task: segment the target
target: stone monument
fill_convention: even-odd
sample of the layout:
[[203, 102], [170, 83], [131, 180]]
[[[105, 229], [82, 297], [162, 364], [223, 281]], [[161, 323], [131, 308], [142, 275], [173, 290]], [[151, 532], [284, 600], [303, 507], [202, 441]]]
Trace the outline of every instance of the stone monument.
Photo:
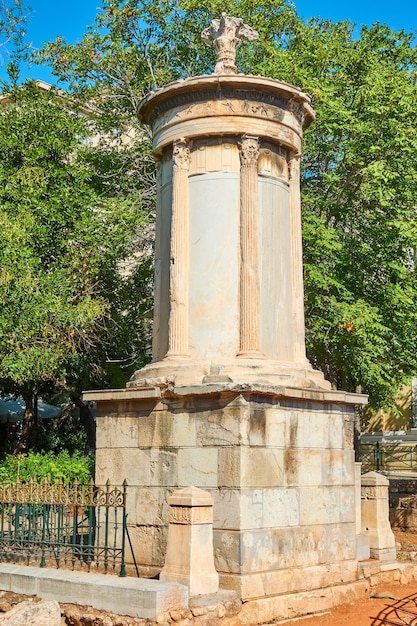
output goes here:
[[139, 120], [151, 126], [157, 170], [157, 204], [155, 258], [155, 306], [152, 363], [136, 372], [124, 390], [88, 392], [84, 398], [97, 401], [97, 480], [127, 481], [134, 493], [128, 519], [137, 559], [145, 575], [156, 575], [164, 565], [169, 513], [168, 498], [178, 488], [196, 487], [209, 491], [213, 499], [215, 563], [222, 589], [235, 589], [253, 614], [256, 625], [287, 614], [290, 606], [301, 602], [307, 593], [323, 598], [323, 588], [337, 587], [339, 601], [357, 585], [355, 483], [353, 436], [355, 405], [366, 403], [365, 396], [331, 390], [323, 375], [311, 367], [305, 353], [300, 194], [300, 160], [303, 132], [315, 120], [309, 96], [292, 85], [268, 78], [235, 73], [235, 52], [242, 38], [253, 40], [258, 34], [239, 19], [224, 15], [203, 32], [203, 39], [213, 39], [218, 58], [214, 74], [178, 80], [147, 95], [139, 105]]

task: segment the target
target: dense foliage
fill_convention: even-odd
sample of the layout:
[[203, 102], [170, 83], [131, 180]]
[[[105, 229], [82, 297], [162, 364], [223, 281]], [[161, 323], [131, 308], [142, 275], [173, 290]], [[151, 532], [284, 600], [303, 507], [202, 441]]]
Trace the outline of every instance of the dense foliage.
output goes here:
[[87, 98], [98, 97], [113, 121], [133, 119], [138, 100], [146, 91], [175, 78], [212, 71], [214, 54], [200, 41], [201, 30], [223, 11], [243, 17], [246, 22], [259, 31], [260, 39], [252, 44], [242, 44], [237, 57], [240, 71], [271, 76], [297, 85], [312, 94], [317, 120], [305, 136], [303, 198], [307, 343], [309, 358], [339, 388], [368, 392], [372, 408], [389, 403], [402, 381], [417, 371], [415, 255], [417, 190], [417, 136], [413, 128], [416, 105], [416, 51], [411, 33], [394, 32], [382, 24], [362, 28], [356, 37], [352, 23], [332, 23], [319, 20], [301, 21], [292, 3], [269, 1], [163, 0], [157, 2], [104, 0], [96, 21], [79, 45], [67, 45], [62, 38], [48, 45], [41, 56], [53, 64], [57, 76], [71, 85], [71, 89]]
[[15, 484], [17, 480], [24, 482], [28, 482], [32, 479], [38, 482], [48, 480], [53, 483], [57, 483], [61, 481], [64, 485], [71, 484], [75, 479], [81, 484], [88, 484], [94, 473], [94, 457], [90, 456], [84, 456], [77, 452], [70, 456], [67, 451], [63, 451], [57, 455], [51, 452], [46, 454], [36, 453], [30, 453], [26, 456], [16, 455], [7, 455], [4, 460], [0, 463], [0, 482]]
[[[97, 386], [122, 386], [130, 373], [147, 359], [151, 285], [150, 240], [152, 232], [145, 220], [152, 214], [154, 185], [149, 133], [135, 119], [138, 100], [149, 90], [177, 78], [212, 71], [214, 52], [201, 41], [201, 30], [223, 11], [242, 17], [261, 34], [257, 42], [241, 45], [238, 56], [239, 70], [292, 82], [312, 94], [317, 120], [305, 136], [303, 194], [307, 345], [309, 357], [338, 388], [368, 392], [372, 408], [389, 403], [399, 384], [417, 371], [415, 255], [417, 190], [417, 137], [413, 125], [416, 102], [416, 49], [411, 35], [377, 24], [355, 35], [352, 24], [300, 20], [293, 5], [269, 0], [202, 0], [104, 0], [96, 21], [77, 45], [68, 45], [61, 37], [47, 45], [37, 60], [50, 63], [66, 88], [65, 94], [55, 89], [46, 91], [28, 83], [18, 89], [16, 65], [10, 65], [11, 82], [0, 113], [0, 222], [3, 233], [0, 261], [0, 389], [24, 396], [28, 410], [14, 451], [41, 445], [33, 401], [38, 394], [47, 399], [59, 392], [76, 403], [92, 444], [95, 426], [80, 398], [80, 389]], [[18, 1], [0, 24], [0, 35], [16, 34], [17, 49], [21, 44], [23, 7]]]
[[[137, 191], [132, 199], [134, 182], [124, 183], [128, 159], [125, 153], [137, 148], [124, 149], [114, 137], [95, 148], [90, 110], [54, 89], [44, 90], [32, 82], [9, 90], [5, 104], [0, 110], [0, 223], [3, 234], [0, 258], [0, 384], [3, 391], [22, 396], [26, 403], [26, 414], [15, 452], [37, 444], [36, 413], [33, 402], [35, 396], [49, 397], [61, 389], [79, 407], [83, 419], [88, 409], [80, 402], [79, 393], [83, 387], [125, 382], [130, 367], [142, 363], [149, 322], [142, 314], [147, 309], [150, 289], [150, 262], [143, 245], [148, 206]], [[84, 421], [94, 430], [92, 416]], [[95, 434], [90, 432], [90, 446]]]

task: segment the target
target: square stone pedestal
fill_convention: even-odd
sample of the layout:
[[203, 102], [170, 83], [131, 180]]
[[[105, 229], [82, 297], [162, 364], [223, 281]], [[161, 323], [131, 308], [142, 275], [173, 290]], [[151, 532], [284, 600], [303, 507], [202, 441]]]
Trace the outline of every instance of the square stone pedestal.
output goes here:
[[353, 441], [355, 405], [365, 403], [365, 396], [333, 391], [276, 387], [264, 384], [212, 383], [185, 387], [168, 386], [86, 393], [86, 399], [98, 402], [96, 483], [128, 481], [128, 524], [137, 562], [145, 575], [156, 575], [164, 565], [169, 513], [168, 498], [174, 490], [193, 486], [209, 491], [213, 499], [215, 565], [220, 577], [220, 588], [237, 590], [242, 600], [260, 599], [276, 595], [303, 592], [357, 580], [356, 541], [355, 477]]

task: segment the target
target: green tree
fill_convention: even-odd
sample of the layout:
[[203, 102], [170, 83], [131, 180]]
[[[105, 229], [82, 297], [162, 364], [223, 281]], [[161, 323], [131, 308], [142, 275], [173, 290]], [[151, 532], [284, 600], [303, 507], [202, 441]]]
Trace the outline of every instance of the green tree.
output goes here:
[[20, 0], [0, 0], [0, 64], [4, 65], [6, 61], [9, 61], [19, 57], [19, 56], [26, 48], [24, 41], [27, 18], [30, 13], [30, 9]]
[[[60, 39], [47, 45], [41, 59], [49, 61], [58, 77], [70, 84], [79, 97], [98, 99], [104, 124], [133, 124], [138, 100], [150, 89], [177, 78], [211, 71], [214, 64], [213, 54], [200, 40], [200, 31], [222, 11], [240, 16], [261, 34], [254, 44], [242, 44], [238, 57], [240, 71], [269, 76], [295, 84], [312, 94], [317, 120], [305, 136], [304, 173], [302, 184], [304, 231], [307, 342], [309, 357], [316, 367], [322, 368], [335, 387], [348, 390], [360, 388], [369, 394], [373, 409], [389, 402], [401, 382], [417, 371], [415, 256], [416, 240], [415, 214], [417, 203], [417, 139], [413, 126], [416, 107], [416, 50], [411, 33], [394, 32], [382, 24], [362, 28], [357, 37], [350, 22], [333, 23], [314, 19], [306, 23], [298, 17], [294, 5], [270, 0], [160, 0], [156, 2], [104, 0], [95, 23], [75, 47]], [[144, 129], [137, 129], [146, 153], [149, 142]]]
[[[138, 251], [145, 213], [144, 204], [137, 200], [134, 204], [125, 202], [123, 185], [110, 185], [107, 178], [115, 176], [114, 163], [122, 152], [116, 142], [109, 154], [111, 174], [106, 162], [97, 163], [97, 150], [86, 145], [92, 140], [91, 112], [55, 89], [45, 91], [32, 82], [7, 93], [7, 105], [0, 108], [0, 223], [3, 234], [0, 258], [0, 386], [3, 391], [23, 396], [26, 406], [22, 432], [14, 452], [35, 446], [36, 440], [36, 417], [34, 398], [61, 390], [66, 392], [80, 408], [92, 445], [94, 437], [94, 425], [79, 397], [82, 386], [95, 386], [113, 378], [111, 362], [140, 361], [143, 353], [142, 345], [146, 338], [146, 324], [141, 313], [147, 302], [147, 259], [133, 256]], [[122, 273], [119, 265], [124, 262], [130, 267]], [[133, 309], [138, 316], [129, 328]], [[117, 174], [123, 177], [123, 166]]]

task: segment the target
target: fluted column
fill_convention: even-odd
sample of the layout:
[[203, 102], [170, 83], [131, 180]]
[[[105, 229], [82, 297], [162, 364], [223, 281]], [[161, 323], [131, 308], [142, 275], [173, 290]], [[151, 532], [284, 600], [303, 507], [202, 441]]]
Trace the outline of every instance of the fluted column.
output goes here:
[[162, 190], [162, 164], [160, 159], [156, 159], [156, 190], [157, 194], [156, 201], [156, 220], [155, 247], [154, 252], [155, 256], [154, 267], [154, 305], [153, 326], [152, 349], [152, 359], [157, 360], [162, 357], [159, 353], [160, 337], [160, 321], [161, 299], [161, 295], [160, 291], [161, 287], [161, 231], [160, 233], [162, 218], [161, 220], [162, 202], [161, 196]]
[[289, 159], [289, 194], [290, 216], [291, 240], [291, 260], [292, 282], [292, 299], [294, 338], [294, 358], [295, 362], [305, 365], [307, 361], [305, 347], [305, 327], [304, 304], [303, 269], [302, 248], [301, 206], [300, 185], [300, 154], [296, 153], [291, 155]]
[[189, 334], [189, 187], [188, 174], [190, 163], [190, 152], [189, 143], [182, 138], [173, 143], [172, 209], [170, 247], [170, 309], [168, 329], [168, 348], [167, 357], [177, 357], [184, 358], [189, 356], [188, 338]]
[[241, 167], [240, 172], [240, 252], [241, 256], [240, 271], [240, 344], [238, 356], [243, 357], [262, 357], [260, 350], [260, 290], [259, 267], [259, 214], [258, 171], [259, 141], [257, 137], [248, 135], [243, 135], [239, 143]]

